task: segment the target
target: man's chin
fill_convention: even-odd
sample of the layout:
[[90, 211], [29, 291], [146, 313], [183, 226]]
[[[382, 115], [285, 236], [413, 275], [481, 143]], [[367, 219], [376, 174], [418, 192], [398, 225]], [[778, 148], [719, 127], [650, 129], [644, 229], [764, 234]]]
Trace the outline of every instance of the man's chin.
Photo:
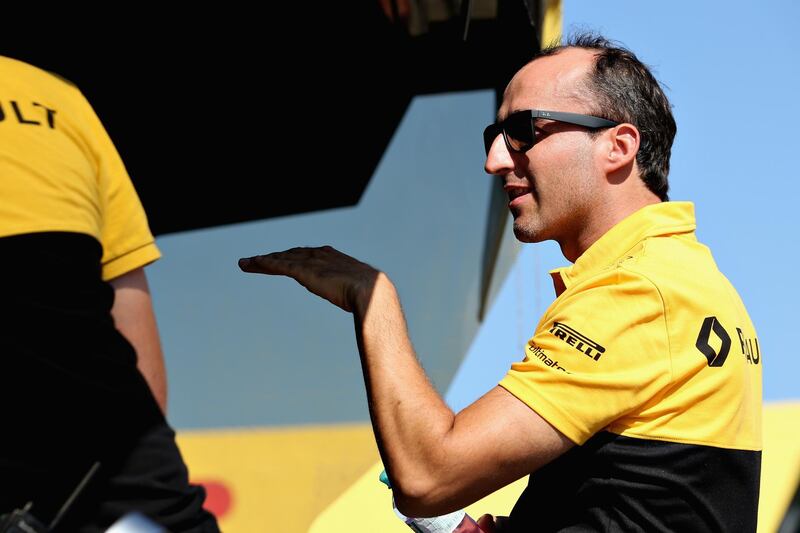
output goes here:
[[551, 239], [554, 237], [548, 237], [542, 230], [542, 228], [534, 228], [521, 224], [520, 219], [516, 218], [514, 220], [514, 237], [516, 237], [519, 242], [530, 243], [543, 242]]
[[533, 243], [540, 242], [543, 240], [539, 236], [536, 231], [532, 230], [531, 228], [527, 228], [521, 225], [515, 220], [513, 226], [513, 231], [516, 239], [521, 242], [526, 243]]

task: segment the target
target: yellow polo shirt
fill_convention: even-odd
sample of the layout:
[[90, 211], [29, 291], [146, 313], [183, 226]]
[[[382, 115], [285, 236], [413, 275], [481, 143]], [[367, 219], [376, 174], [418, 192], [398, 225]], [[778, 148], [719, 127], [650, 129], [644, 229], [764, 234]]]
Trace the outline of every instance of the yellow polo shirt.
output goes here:
[[[536, 515], [536, 523], [557, 529], [568, 525], [602, 529], [747, 530], [755, 527], [761, 447], [762, 354], [756, 331], [736, 290], [718, 269], [708, 248], [697, 240], [692, 203], [667, 202], [646, 206], [618, 223], [586, 250], [572, 266], [551, 271], [557, 294], [525, 348], [525, 360], [514, 364], [500, 384], [579, 446], [531, 476], [531, 483], [516, 509], [517, 517]], [[538, 502], [545, 496], [550, 500], [560, 498], [571, 503], [562, 508]]]
[[16, 60], [0, 56], [0, 199], [0, 237], [46, 232], [65, 232], [89, 235], [102, 244], [102, 275], [104, 280], [112, 279], [157, 259], [160, 255], [148, 226], [144, 211], [122, 161], [103, 126], [86, 99], [76, 87], [45, 71]]
[[592, 245], [572, 266], [550, 272], [565, 288], [544, 314], [527, 346], [525, 361], [514, 364], [501, 384], [578, 445], [602, 429], [632, 437], [751, 450], [761, 450], [761, 353], [755, 329], [738, 294], [728, 280], [719, 272], [708, 248], [697, 241], [692, 203], [666, 202], [645, 207], [619, 223]]

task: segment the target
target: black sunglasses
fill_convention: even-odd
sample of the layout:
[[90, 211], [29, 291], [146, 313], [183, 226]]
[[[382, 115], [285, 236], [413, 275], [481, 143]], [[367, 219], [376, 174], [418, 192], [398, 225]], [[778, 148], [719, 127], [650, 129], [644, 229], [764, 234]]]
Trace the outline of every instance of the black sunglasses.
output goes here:
[[592, 130], [613, 127], [620, 123], [598, 117], [575, 113], [537, 110], [532, 109], [514, 112], [503, 121], [489, 125], [484, 131], [484, 142], [487, 155], [496, 137], [502, 133], [506, 145], [509, 151], [520, 153], [530, 150], [536, 142], [535, 131], [535, 120], [540, 118], [565, 123], [582, 126]]

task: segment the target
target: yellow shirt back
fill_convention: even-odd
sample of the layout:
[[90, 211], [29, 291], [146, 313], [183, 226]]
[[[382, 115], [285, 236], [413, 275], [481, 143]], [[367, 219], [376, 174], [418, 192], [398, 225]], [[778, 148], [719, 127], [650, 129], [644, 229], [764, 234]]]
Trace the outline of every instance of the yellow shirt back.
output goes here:
[[33, 66], [0, 56], [0, 209], [0, 237], [31, 233], [60, 231], [87, 234], [97, 239], [103, 246], [103, 279], [109, 280], [154, 260], [159, 256], [142, 207], [121, 159], [96, 114], [78, 89], [59, 78]]

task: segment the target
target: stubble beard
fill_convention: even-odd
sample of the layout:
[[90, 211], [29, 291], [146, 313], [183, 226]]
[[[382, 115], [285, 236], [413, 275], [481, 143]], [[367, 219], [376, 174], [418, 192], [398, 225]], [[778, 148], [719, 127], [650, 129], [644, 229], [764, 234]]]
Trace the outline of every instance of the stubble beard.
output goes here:
[[538, 195], [534, 189], [531, 193], [534, 201], [533, 205], [523, 206], [518, 213], [514, 213], [513, 229], [515, 236], [520, 242], [527, 243], [538, 243], [548, 239], [545, 233], [545, 226], [541, 211], [541, 207]]
[[517, 216], [514, 221], [513, 228], [514, 234], [517, 240], [524, 243], [534, 243], [541, 242], [546, 239], [541, 237], [542, 231], [540, 220], [530, 216], [527, 220], [521, 216]]
[[549, 209], [545, 213], [540, 202], [540, 198], [536, 191], [532, 192], [534, 201], [532, 205], [522, 206], [518, 213], [514, 213], [513, 229], [516, 239], [524, 243], [538, 243], [550, 240], [560, 242], [564, 239], [569, 239], [584, 222], [586, 206], [592, 193], [587, 182], [583, 181], [577, 181], [570, 195], [548, 199]]

